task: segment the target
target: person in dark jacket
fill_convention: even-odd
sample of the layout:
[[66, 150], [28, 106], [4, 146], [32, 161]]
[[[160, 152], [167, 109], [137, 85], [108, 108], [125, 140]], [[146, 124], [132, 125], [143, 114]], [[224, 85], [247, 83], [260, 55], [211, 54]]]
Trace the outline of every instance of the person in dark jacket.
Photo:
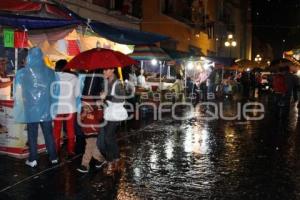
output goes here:
[[250, 81], [248, 73], [245, 70], [242, 74], [241, 79], [240, 79], [243, 89], [243, 96], [245, 99], [249, 99], [250, 89]]
[[[98, 140], [98, 147], [105, 158], [108, 162], [108, 166], [106, 172], [107, 175], [111, 175], [115, 172], [120, 169], [122, 165], [120, 159], [119, 147], [117, 141], [117, 129], [121, 122], [116, 120], [112, 121], [106, 119], [104, 114], [104, 118], [107, 124], [100, 130], [100, 134]], [[104, 102], [117, 103], [122, 103], [126, 101], [124, 100], [125, 92], [124, 87], [116, 77], [114, 69], [107, 69], [103, 71], [104, 78], [107, 79], [107, 91], [101, 93], [100, 97]]]

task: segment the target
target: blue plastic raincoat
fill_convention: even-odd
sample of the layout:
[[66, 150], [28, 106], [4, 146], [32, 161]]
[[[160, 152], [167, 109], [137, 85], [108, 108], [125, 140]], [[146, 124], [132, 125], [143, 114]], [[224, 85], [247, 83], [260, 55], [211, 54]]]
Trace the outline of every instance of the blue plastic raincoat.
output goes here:
[[28, 55], [26, 59], [26, 64], [24, 69], [17, 71], [14, 84], [14, 117], [16, 122], [21, 123], [27, 123], [47, 121], [51, 121], [55, 116], [57, 109], [57, 104], [58, 100], [59, 90], [58, 84], [54, 84], [51, 88], [51, 86], [55, 81], [59, 81], [54, 71], [48, 68], [45, 63], [43, 58], [43, 54], [40, 48], [33, 48], [29, 50]]

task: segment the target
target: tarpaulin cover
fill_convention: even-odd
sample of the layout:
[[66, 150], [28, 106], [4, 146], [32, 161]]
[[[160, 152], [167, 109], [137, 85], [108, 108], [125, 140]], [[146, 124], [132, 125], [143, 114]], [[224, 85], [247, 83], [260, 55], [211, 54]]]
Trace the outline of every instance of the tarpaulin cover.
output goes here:
[[171, 58], [176, 60], [187, 59], [193, 58], [194, 55], [195, 57], [195, 55], [189, 52], [185, 52], [172, 49], [168, 49], [162, 48]]
[[129, 54], [130, 57], [136, 60], [142, 61], [143, 60], [150, 60], [154, 59], [158, 60], [163, 61], [171, 60], [170, 56], [162, 49], [161, 48], [151, 44], [152, 45], [139, 45], [135, 46], [134, 50], [132, 54]]
[[42, 4], [37, 2], [28, 2], [20, 0], [12, 0], [6, 1], [2, 0], [1, 2], [0, 0], [0, 10], [7, 11], [20, 11], [24, 12], [29, 11], [38, 11], [42, 8]]
[[81, 21], [77, 20], [54, 19], [45, 18], [28, 16], [5, 14], [1, 13], [3, 14], [0, 14], [0, 25], [10, 26], [12, 27], [16, 27], [24, 29], [25, 26], [28, 30], [41, 29], [57, 28], [62, 27], [74, 25], [77, 25], [81, 23]]
[[20, 0], [10, 0], [8, 1], [0, 1], [0, 11], [11, 12], [22, 12], [22, 13], [26, 12], [30, 12], [33, 14], [38, 14], [38, 12], [42, 12], [44, 10], [48, 13], [52, 14], [53, 15], [67, 19], [71, 19], [72, 17], [70, 16], [68, 11], [64, 9], [62, 9], [56, 5], [43, 2], [31, 2]]
[[72, 19], [71, 15], [70, 15], [66, 12], [65, 12], [54, 5], [46, 4], [45, 7], [46, 11], [51, 14], [61, 17], [64, 17], [66, 19]]
[[169, 39], [169, 37], [158, 34], [140, 31], [138, 30], [121, 27], [106, 24], [101, 22], [93, 21], [88, 25], [90, 25], [94, 32], [95, 32], [101, 36], [115, 42], [122, 44], [129, 44], [133, 45], [146, 44], [151, 44], [165, 40]]
[[[56, 112], [55, 105], [57, 104], [59, 92], [59, 87], [55, 87], [51, 88], [52, 83], [59, 80], [58, 79], [54, 71], [48, 68], [45, 64], [43, 58], [43, 54], [40, 48], [33, 48], [29, 50], [28, 55], [26, 60], [26, 64], [25, 68], [20, 69], [16, 74], [14, 86], [14, 113], [15, 121], [21, 123], [26, 123], [46, 121], [51, 121]], [[51, 108], [53, 112], [51, 114]], [[57, 86], [57, 84], [53, 84]]]
[[26, 31], [15, 31], [14, 34], [14, 48], [27, 48], [28, 46], [28, 32]]

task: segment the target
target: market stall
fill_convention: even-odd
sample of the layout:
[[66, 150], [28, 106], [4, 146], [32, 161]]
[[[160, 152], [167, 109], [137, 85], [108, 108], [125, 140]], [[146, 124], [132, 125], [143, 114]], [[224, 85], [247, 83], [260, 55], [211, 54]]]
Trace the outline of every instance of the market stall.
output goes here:
[[[78, 20], [74, 19], [54, 5], [46, 3], [44, 4], [31, 2], [17, 1], [2, 1], [0, 4], [0, 30], [1, 34], [0, 41], [0, 56], [3, 61], [1, 67], [1, 84], [3, 85], [9, 82], [12, 83], [16, 71], [21, 67], [23, 67], [27, 49], [34, 45], [38, 46], [39, 41], [45, 40], [45, 37], [51, 38], [51, 41], [60, 39], [66, 36], [73, 28], [79, 24]], [[27, 142], [27, 129], [25, 124], [17, 123], [15, 121], [15, 117], [13, 113], [14, 103], [12, 95], [13, 95], [13, 87], [11, 83], [5, 87], [1, 87], [0, 92], [0, 153], [2, 153], [17, 157], [23, 157], [27, 155], [28, 149], [26, 144]], [[45, 146], [39, 130], [38, 145], [39, 152], [40, 151], [44, 150]], [[24, 14], [26, 15], [19, 15], [19, 13]]]
[[161, 101], [165, 101], [165, 94], [167, 90], [175, 81], [175, 79], [171, 77], [170, 68], [172, 67], [166, 62], [172, 59], [169, 56], [164, 50], [159, 47], [155, 45], [138, 45], [134, 47], [134, 52], [131, 54], [129, 54], [130, 57], [140, 62], [140, 74], [138, 78], [143, 77], [145, 84], [138, 84], [136, 90], [136, 94], [140, 102], [143, 102], [159, 104]]
[[170, 79], [170, 70], [170, 66], [167, 65], [167, 61], [171, 60], [171, 59], [168, 54], [164, 52], [164, 50], [160, 48], [155, 45], [137, 45], [134, 49], [133, 53], [128, 55], [132, 58], [138, 61], [140, 61], [140, 67], [148, 76], [146, 80], [150, 87], [154, 90], [158, 89], [156, 88], [165, 89], [169, 84], [170, 80], [169, 81], [166, 79]]
[[[29, 2], [17, 0], [12, 0], [0, 2], [0, 30], [2, 37], [0, 37], [0, 56], [2, 61], [1, 68], [4, 73], [1, 73], [1, 81], [13, 81], [14, 73], [20, 68], [24, 67], [24, 61], [27, 49], [35, 46], [41, 48], [45, 56], [45, 61], [49, 67], [54, 66], [55, 61], [63, 58], [68, 60], [83, 51], [93, 48], [98, 47], [117, 50], [127, 54], [133, 51], [132, 45], [151, 42], [156, 42], [167, 39], [167, 37], [155, 34], [147, 33], [125, 28], [122, 28], [94, 21], [85, 20], [61, 5], [53, 4], [46, 2]], [[14, 107], [12, 85], [4, 91], [1, 89], [0, 94], [4, 99], [0, 99], [0, 153], [6, 154], [18, 157], [23, 157], [27, 155], [28, 149], [26, 144], [27, 140], [27, 132], [25, 124], [19, 124], [15, 123], [13, 112]], [[38, 142], [40, 151], [44, 149], [44, 142], [40, 136]]]

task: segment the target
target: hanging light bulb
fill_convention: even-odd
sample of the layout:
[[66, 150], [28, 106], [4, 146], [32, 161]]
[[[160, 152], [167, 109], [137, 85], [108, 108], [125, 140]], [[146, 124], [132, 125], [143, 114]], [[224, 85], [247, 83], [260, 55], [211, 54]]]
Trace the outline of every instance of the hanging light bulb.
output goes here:
[[190, 61], [189, 63], [188, 61], [187, 68], [187, 69], [192, 70], [194, 67], [194, 65], [192, 61]]
[[151, 63], [153, 66], [157, 65], [158, 61], [156, 59], [152, 59], [151, 62]]

